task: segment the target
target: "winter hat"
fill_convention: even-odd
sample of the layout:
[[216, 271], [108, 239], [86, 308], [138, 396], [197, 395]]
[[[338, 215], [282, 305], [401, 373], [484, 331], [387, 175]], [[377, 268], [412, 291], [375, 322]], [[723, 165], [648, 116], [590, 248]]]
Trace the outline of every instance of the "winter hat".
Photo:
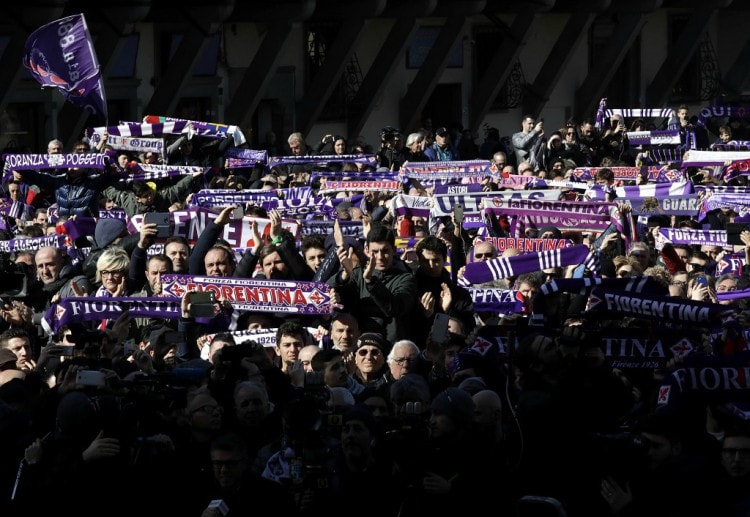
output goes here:
[[357, 342], [357, 349], [365, 345], [369, 346], [373, 346], [379, 348], [382, 354], [386, 357], [390, 350], [390, 344], [381, 334], [373, 332], [367, 332], [362, 334], [361, 334]]
[[125, 236], [129, 233], [125, 222], [119, 219], [108, 218], [106, 219], [100, 219], [96, 224], [94, 235], [96, 245], [100, 248], [104, 248], [113, 243], [116, 238]]
[[482, 390], [487, 389], [487, 385], [482, 377], [475, 376], [473, 377], [469, 377], [460, 382], [458, 388], [463, 390], [472, 395], [473, 395]]
[[434, 398], [430, 408], [433, 413], [442, 414], [449, 416], [457, 423], [469, 424], [473, 419], [474, 415], [474, 403], [471, 395], [465, 390], [455, 387], [448, 387]]
[[541, 237], [544, 233], [549, 232], [553, 233], [555, 237], [553, 238], [562, 238], [562, 232], [557, 227], [551, 226], [546, 226], [539, 228], [539, 234], [537, 234]]

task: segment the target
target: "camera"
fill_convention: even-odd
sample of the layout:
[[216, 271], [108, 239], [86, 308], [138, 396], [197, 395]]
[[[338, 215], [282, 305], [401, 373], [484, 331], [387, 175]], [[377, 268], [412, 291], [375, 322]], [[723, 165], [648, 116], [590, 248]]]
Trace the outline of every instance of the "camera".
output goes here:
[[0, 293], [0, 297], [5, 300], [26, 297], [28, 293], [28, 287], [29, 277], [27, 274], [27, 268], [26, 264], [12, 262], [9, 252], [0, 252], [0, 271], [5, 272], [2, 291]]
[[104, 332], [100, 330], [93, 330], [78, 328], [72, 328], [71, 333], [67, 337], [67, 341], [75, 344], [75, 349], [79, 350], [84, 348], [88, 345], [100, 345], [106, 336]]
[[387, 127], [382, 128], [380, 132], [380, 138], [382, 142], [388, 142], [394, 140], [399, 133], [399, 130], [394, 127], [390, 126], [385, 126]]

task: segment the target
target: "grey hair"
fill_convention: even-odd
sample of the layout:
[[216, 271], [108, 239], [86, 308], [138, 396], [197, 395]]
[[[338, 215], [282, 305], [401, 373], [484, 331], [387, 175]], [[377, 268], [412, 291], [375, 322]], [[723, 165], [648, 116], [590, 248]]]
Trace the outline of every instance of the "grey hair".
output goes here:
[[418, 132], [413, 132], [415, 133], [410, 133], [407, 138], [405, 144], [407, 147], [412, 145], [417, 142], [424, 139], [425, 137], [424, 133]]
[[390, 352], [387, 357], [387, 362], [390, 363], [395, 359], [396, 348], [407, 348], [413, 351], [417, 354], [419, 354], [420, 350], [418, 346], [412, 341], [405, 339], [395, 342]]

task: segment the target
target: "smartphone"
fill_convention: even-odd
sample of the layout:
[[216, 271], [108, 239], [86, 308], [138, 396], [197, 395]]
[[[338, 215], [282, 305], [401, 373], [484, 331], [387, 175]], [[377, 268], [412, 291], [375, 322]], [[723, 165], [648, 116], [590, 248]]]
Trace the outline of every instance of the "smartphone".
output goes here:
[[703, 276], [698, 276], [695, 278], [695, 282], [696, 286], [701, 286], [708, 287], [708, 281], [707, 277]]
[[73, 346], [60, 345], [60, 351], [59, 356], [62, 357], [74, 357], [75, 353], [75, 347]]
[[215, 293], [212, 291], [199, 291], [195, 292], [190, 292], [190, 303], [192, 304], [215, 303]]
[[447, 341], [449, 336], [448, 325], [451, 317], [444, 313], [437, 313], [435, 314], [430, 334], [430, 338], [433, 343], [438, 344], [443, 344]]
[[76, 385], [87, 387], [98, 387], [100, 388], [105, 386], [105, 376], [104, 372], [96, 370], [78, 370], [76, 373]]
[[464, 208], [462, 204], [456, 204], [453, 208], [454, 218], [457, 223], [462, 223], [464, 220]]
[[155, 223], [157, 226], [157, 238], [165, 238], [169, 237], [171, 232], [170, 225], [171, 214], [168, 212], [147, 212], [144, 216], [143, 222], [149, 224]]
[[232, 219], [241, 219], [245, 216], [244, 209], [241, 205], [240, 207], [235, 208], [232, 213]]
[[215, 295], [213, 291], [204, 291], [200, 292], [194, 292], [190, 294], [190, 313], [191, 317], [196, 317], [209, 318], [216, 315]]

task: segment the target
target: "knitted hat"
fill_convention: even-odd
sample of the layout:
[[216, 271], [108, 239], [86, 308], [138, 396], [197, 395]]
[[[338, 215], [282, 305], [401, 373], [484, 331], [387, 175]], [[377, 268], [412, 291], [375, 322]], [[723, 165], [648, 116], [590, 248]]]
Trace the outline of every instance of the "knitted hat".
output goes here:
[[540, 228], [539, 229], [539, 234], [540, 238], [545, 232], [550, 232], [554, 234], [556, 236], [553, 238], [562, 238], [562, 232], [557, 227], [551, 226], [545, 226]]
[[469, 377], [463, 380], [458, 386], [458, 388], [463, 390], [472, 395], [473, 395], [482, 390], [488, 389], [484, 379], [475, 375], [474, 377]]
[[462, 423], [467, 424], [473, 420], [474, 414], [474, 403], [471, 395], [465, 390], [455, 387], [449, 387], [437, 395], [433, 400], [430, 408], [433, 413], [442, 414], [449, 416], [457, 423]]
[[365, 345], [370, 346], [378, 347], [385, 357], [389, 353], [390, 349], [390, 343], [384, 338], [382, 334], [377, 333], [373, 332], [367, 332], [362, 334], [361, 334], [357, 342], [357, 349]]
[[100, 248], [104, 248], [113, 243], [113, 241], [119, 237], [123, 237], [129, 234], [127, 227], [123, 220], [111, 218], [101, 219], [96, 223], [94, 237], [96, 245]]

